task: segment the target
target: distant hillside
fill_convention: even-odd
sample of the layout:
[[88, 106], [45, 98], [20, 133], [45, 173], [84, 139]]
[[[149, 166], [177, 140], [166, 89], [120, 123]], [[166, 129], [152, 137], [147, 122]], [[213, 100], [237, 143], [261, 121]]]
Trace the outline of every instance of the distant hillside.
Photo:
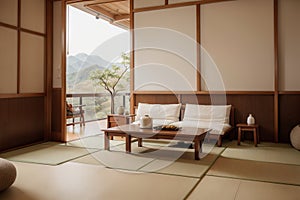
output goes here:
[[103, 59], [99, 56], [95, 55], [89, 55], [84, 53], [80, 53], [75, 56], [68, 56], [67, 59], [67, 74], [70, 74], [75, 72], [79, 72], [81, 70], [85, 70], [83, 69], [88, 68], [91, 66], [98, 66], [100, 70], [100, 68], [104, 68], [108, 67], [111, 63]]
[[111, 67], [112, 64], [119, 65], [121, 64], [117, 63], [110, 63], [103, 59], [99, 56], [95, 55], [88, 55], [84, 53], [80, 53], [75, 56], [68, 56], [67, 59], [67, 68], [66, 72], [67, 92], [70, 92], [74, 90], [74, 89], [78, 92], [94, 92], [94, 87], [92, 83], [89, 79], [89, 76], [91, 72], [98, 69], [102, 70], [108, 67]]

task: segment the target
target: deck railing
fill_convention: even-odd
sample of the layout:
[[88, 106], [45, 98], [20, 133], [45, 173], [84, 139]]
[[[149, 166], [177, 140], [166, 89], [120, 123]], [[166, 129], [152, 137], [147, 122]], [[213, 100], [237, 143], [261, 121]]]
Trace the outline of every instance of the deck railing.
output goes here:
[[[69, 93], [66, 95], [67, 101], [67, 102], [72, 104], [75, 105], [85, 105], [83, 109], [85, 110], [85, 118], [87, 122], [90, 121], [100, 120], [106, 118], [107, 114], [110, 114], [110, 104], [111, 106], [110, 94], [106, 93]], [[129, 111], [129, 107], [130, 93], [118, 93], [115, 97], [115, 111], [116, 111], [118, 107], [122, 105], [125, 109]]]

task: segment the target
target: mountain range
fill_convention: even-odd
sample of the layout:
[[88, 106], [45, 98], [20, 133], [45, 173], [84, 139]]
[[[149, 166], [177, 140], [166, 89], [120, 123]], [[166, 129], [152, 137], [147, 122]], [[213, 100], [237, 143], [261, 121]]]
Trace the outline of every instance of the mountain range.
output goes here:
[[98, 69], [102, 70], [106, 68], [110, 67], [113, 65], [120, 65], [120, 63], [111, 63], [96, 55], [89, 55], [85, 53], [80, 53], [74, 56], [68, 56], [67, 59], [67, 67], [66, 71], [67, 85], [67, 92], [71, 92], [75, 87], [77, 92], [92, 92], [87, 90], [93, 90], [92, 84], [89, 78], [91, 72]]
[[89, 55], [85, 53], [80, 53], [74, 56], [68, 56], [67, 59], [67, 68], [66, 72], [67, 78], [67, 84], [69, 87], [73, 87], [81, 83], [86, 82], [89, 80], [89, 76], [91, 72], [98, 69], [102, 70], [106, 68], [111, 66], [112, 64], [107, 61], [96, 55]]
[[91, 66], [96, 66], [100, 68], [98, 69], [102, 69], [107, 67], [112, 64], [98, 56], [96, 55], [89, 55], [85, 53], [80, 53], [74, 56], [68, 56], [67, 59], [67, 75], [76, 72], [78, 72], [85, 69], [90, 67]]

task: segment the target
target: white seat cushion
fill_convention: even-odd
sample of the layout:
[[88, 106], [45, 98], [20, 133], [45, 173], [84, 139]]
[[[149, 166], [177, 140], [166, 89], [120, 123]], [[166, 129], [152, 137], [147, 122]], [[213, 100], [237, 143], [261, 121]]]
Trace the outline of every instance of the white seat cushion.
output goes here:
[[201, 128], [208, 128], [213, 130], [209, 133], [222, 135], [224, 134], [229, 130], [230, 130], [232, 126], [229, 124], [225, 124], [210, 122], [197, 120], [193, 120], [189, 121], [190, 120], [183, 120], [185, 121], [180, 121], [172, 123], [170, 124], [173, 125], [174, 125], [178, 127], [184, 127]]
[[230, 115], [231, 105], [202, 105], [190, 104], [186, 104], [186, 106], [183, 121], [195, 121], [199, 120], [202, 122], [211, 122], [219, 124], [229, 124], [229, 119]]
[[231, 105], [206, 105], [190, 104], [186, 104], [184, 116], [183, 120], [180, 122], [171, 123], [174, 125], [181, 127], [209, 128], [214, 130], [210, 133], [223, 135], [224, 134], [230, 129], [231, 129], [231, 125], [229, 123], [229, 119], [230, 115]]
[[145, 115], [149, 115], [153, 120], [161, 120], [166, 121], [166, 120], [171, 122], [178, 121], [179, 119], [181, 104], [153, 104], [139, 103], [138, 106], [137, 112], [136, 121], [139, 121], [141, 117]]

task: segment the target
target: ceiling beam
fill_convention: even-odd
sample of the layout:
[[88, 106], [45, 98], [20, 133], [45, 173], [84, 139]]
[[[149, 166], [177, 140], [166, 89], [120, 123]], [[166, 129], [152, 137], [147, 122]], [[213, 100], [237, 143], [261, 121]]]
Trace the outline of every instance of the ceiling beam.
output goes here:
[[90, 6], [86, 5], [85, 7], [86, 7], [93, 10], [98, 13], [104, 15], [109, 18], [111, 18], [113, 22], [121, 21], [125, 20], [129, 20], [130, 16], [129, 14], [118, 15], [114, 15], [114, 14], [98, 6], [94, 5]]
[[105, 15], [107, 17], [111, 18], [113, 20], [115, 15], [108, 11], [102, 8], [95, 5], [90, 5], [92, 6], [85, 5], [85, 7], [89, 8], [95, 11], [100, 14]]
[[129, 14], [124, 14], [122, 15], [114, 15], [113, 20], [114, 18], [114, 22], [126, 20], [129, 20], [130, 16]]
[[88, 4], [85, 5], [87, 6], [98, 5], [110, 3], [114, 3], [118, 2], [129, 1], [127, 0], [107, 0], [105, 1], [100, 1], [96, 2], [98, 1]]

